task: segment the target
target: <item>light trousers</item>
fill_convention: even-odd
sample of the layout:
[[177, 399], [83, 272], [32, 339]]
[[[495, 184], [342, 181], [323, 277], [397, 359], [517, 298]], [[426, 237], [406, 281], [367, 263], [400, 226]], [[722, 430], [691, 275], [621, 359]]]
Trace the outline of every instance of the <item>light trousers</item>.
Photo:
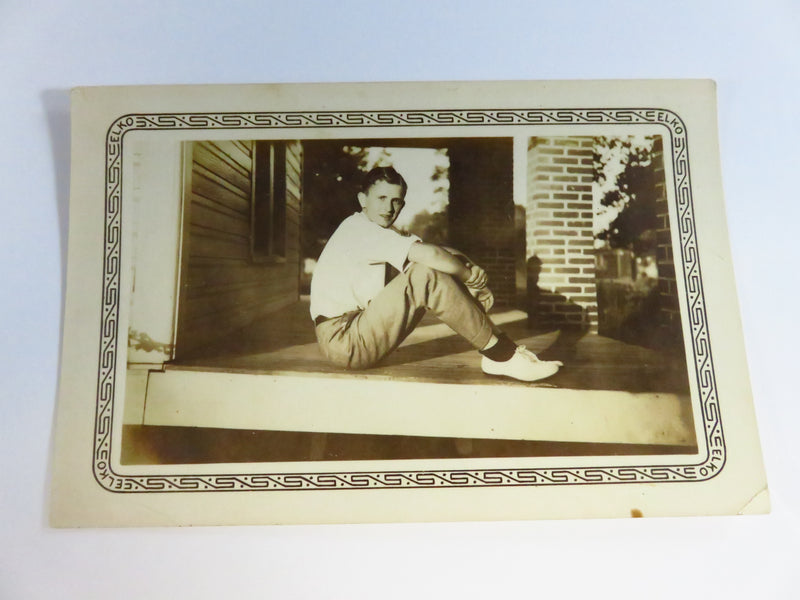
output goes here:
[[414, 262], [410, 267], [387, 284], [365, 309], [349, 312], [316, 325], [316, 336], [323, 354], [334, 364], [350, 369], [363, 369], [374, 365], [398, 347], [419, 323], [428, 310], [478, 350], [485, 347], [494, 332], [494, 327], [485, 312], [460, 282], [449, 275]]

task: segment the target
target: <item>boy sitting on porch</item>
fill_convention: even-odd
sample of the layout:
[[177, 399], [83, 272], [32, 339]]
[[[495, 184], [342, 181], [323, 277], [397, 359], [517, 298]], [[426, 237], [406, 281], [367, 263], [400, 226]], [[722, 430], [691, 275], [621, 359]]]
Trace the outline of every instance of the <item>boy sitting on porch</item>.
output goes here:
[[[358, 199], [362, 209], [344, 220], [328, 241], [318, 261], [312, 277], [310, 313], [316, 327], [316, 336], [322, 352], [334, 364], [350, 369], [363, 369], [374, 365], [398, 347], [418, 324], [426, 311], [430, 311], [483, 354], [481, 367], [485, 374], [506, 376], [529, 383], [555, 374], [562, 363], [555, 361], [541, 361], [523, 346], [518, 346], [492, 323], [486, 313], [493, 303], [485, 271], [456, 250], [424, 242], [418, 236], [402, 234], [392, 227], [404, 205], [407, 183], [393, 167], [376, 167], [367, 174]], [[386, 284], [386, 264], [398, 270], [400, 274]]]

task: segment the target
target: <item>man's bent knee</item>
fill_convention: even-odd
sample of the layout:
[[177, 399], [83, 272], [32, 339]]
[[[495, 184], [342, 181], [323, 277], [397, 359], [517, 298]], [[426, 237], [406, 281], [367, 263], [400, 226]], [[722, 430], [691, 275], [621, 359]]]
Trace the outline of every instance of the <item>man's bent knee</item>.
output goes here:
[[440, 273], [437, 271], [425, 265], [418, 263], [411, 263], [405, 272], [407, 276], [410, 280], [420, 279], [421, 280], [428, 280], [437, 278]]
[[459, 290], [468, 296], [466, 289], [457, 277], [434, 269], [418, 263], [412, 263], [412, 265], [405, 271], [412, 288], [424, 289], [430, 292], [436, 289], [442, 290], [446, 289], [457, 294]]
[[424, 287], [430, 290], [434, 286], [447, 285], [451, 285], [457, 281], [454, 277], [446, 273], [434, 269], [425, 265], [417, 263], [413, 263], [407, 268], [405, 273], [411, 285], [414, 286]]

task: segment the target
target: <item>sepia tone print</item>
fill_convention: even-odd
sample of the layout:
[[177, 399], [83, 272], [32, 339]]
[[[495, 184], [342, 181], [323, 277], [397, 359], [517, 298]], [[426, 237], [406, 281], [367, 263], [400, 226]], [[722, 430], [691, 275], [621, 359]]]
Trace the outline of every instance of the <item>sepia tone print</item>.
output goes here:
[[[180, 258], [173, 295], [159, 295], [165, 322], [174, 314], [173, 330], [161, 334], [176, 343], [142, 345], [140, 329], [149, 329], [134, 318], [129, 326], [129, 359], [130, 401], [142, 411], [128, 410], [122, 445], [122, 464], [195, 463], [567, 455], [693, 454], [697, 451], [670, 230], [662, 135], [642, 136], [537, 136], [525, 138], [525, 153], [514, 155], [514, 138], [422, 138], [303, 140], [223, 140], [184, 142], [181, 146], [182, 179], [172, 215], [181, 215], [171, 253]], [[485, 375], [467, 341], [429, 315], [396, 351], [372, 368], [352, 372], [329, 363], [319, 350], [309, 310], [309, 289], [314, 266], [327, 240], [342, 220], [360, 209], [356, 200], [361, 178], [375, 166], [394, 166], [410, 180], [407, 202], [395, 227], [425, 240], [458, 248], [486, 269], [495, 301], [489, 317], [507, 333], [546, 360], [561, 361], [565, 366], [547, 381], [530, 384]], [[345, 376], [430, 383], [577, 390], [590, 399], [595, 391], [621, 393], [612, 410], [627, 413], [617, 432], [603, 437], [524, 439], [514, 436], [485, 438], [361, 432], [270, 429], [270, 423], [238, 421], [234, 427], [215, 426], [213, 419], [170, 418], [171, 395], [198, 371], [219, 373]], [[138, 288], [132, 302], [155, 306], [154, 290]], [[142, 157], [131, 175], [152, 178]], [[515, 169], [524, 175], [524, 189], [514, 189]], [[148, 230], [147, 222], [140, 222], [142, 237]], [[601, 403], [606, 418], [615, 416]]]
[[[721, 210], [710, 90], [704, 82], [569, 85], [503, 84], [242, 87], [234, 93], [251, 112], [224, 111], [231, 96], [220, 87], [182, 94], [173, 89], [79, 90], [75, 97], [75, 140], [74, 213], [94, 216], [72, 220], [62, 408], [58, 426], [54, 519], [58, 523], [210, 523], [495, 518], [764, 511], [766, 498], [762, 472], [741, 456], [758, 456], [739, 330], [733, 327], [733, 290], [724, 232], [716, 221]], [[366, 264], [365, 279], [350, 279], [358, 308], [314, 308], [329, 251], [347, 223], [361, 223], [358, 236], [401, 250]], [[323, 332], [344, 331], [380, 313], [397, 289], [411, 293], [406, 321], [378, 320], [377, 334], [395, 335], [373, 358], [342, 361]], [[425, 499], [410, 516], [402, 510], [409, 493]], [[461, 88], [474, 90], [478, 108], [465, 108]], [[631, 104], [617, 102], [623, 89], [631, 93]], [[339, 110], [319, 110], [339, 97]], [[431, 247], [440, 267], [429, 267]], [[94, 347], [97, 365], [85, 365]], [[96, 309], [95, 327], [84, 317]]]

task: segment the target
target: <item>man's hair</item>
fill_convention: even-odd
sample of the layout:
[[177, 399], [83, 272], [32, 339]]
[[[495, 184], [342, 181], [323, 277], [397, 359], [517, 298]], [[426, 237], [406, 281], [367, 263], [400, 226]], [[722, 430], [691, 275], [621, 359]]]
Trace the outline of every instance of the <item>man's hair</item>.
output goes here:
[[393, 167], [373, 167], [364, 177], [362, 183], [362, 192], [367, 193], [372, 186], [378, 182], [382, 181], [391, 184], [401, 186], [401, 193], [404, 198], [408, 187], [406, 182], [402, 175], [396, 171]]

